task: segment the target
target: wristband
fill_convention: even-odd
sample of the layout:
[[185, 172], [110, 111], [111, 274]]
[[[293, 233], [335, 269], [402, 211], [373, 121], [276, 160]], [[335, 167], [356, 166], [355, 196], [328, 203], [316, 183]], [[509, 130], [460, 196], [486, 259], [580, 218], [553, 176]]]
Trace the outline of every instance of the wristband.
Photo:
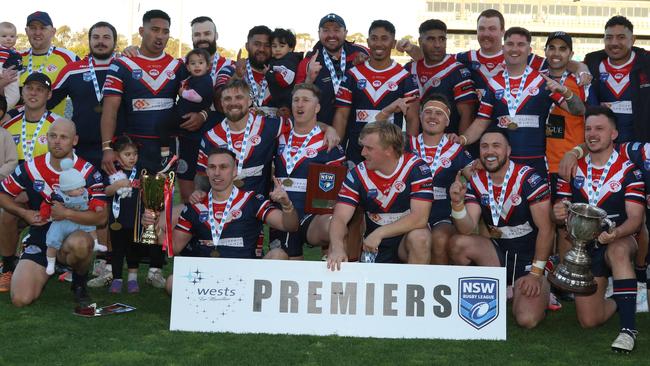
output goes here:
[[451, 213], [451, 217], [454, 219], [458, 219], [456, 220], [462, 219], [467, 216], [467, 211], [465, 206], [463, 206], [462, 210], [458, 211], [452, 208]]
[[102, 146], [102, 151], [113, 150], [113, 148], [109, 146], [104, 146], [103, 148]]
[[466, 146], [468, 142], [468, 140], [466, 136], [461, 134], [458, 138], [462, 140], [461, 143], [462, 146]]
[[110, 146], [110, 145], [112, 142], [112, 140], [106, 140], [108, 141], [103, 141], [102, 144], [102, 146]]
[[203, 117], [203, 122], [205, 122], [206, 121], [208, 117], [208, 113], [206, 111], [202, 110], [198, 113]]
[[546, 266], [547, 261], [541, 260], [537, 260], [533, 262], [532, 266], [539, 269], [544, 270]]
[[530, 269], [532, 270], [528, 273], [535, 276], [536, 277], [541, 277], [542, 275], [543, 274], [536, 272], [534, 269]]
[[574, 97], [574, 93], [570, 93], [572, 94], [568, 97], [565, 97], [565, 101], [569, 101], [570, 100]]
[[577, 153], [577, 159], [579, 159], [583, 157], [584, 155], [584, 151], [581, 146], [577, 146], [572, 149], [569, 151], [573, 151]]
[[284, 205], [280, 207], [283, 212], [290, 212], [294, 210], [294, 206], [291, 202], [291, 204], [285, 207]]

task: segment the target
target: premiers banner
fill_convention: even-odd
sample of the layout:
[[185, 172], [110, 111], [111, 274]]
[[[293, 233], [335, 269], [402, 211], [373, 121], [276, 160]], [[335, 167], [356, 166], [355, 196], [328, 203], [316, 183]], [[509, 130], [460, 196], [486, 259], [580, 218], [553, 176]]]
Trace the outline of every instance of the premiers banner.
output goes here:
[[170, 330], [217, 332], [329, 335], [390, 338], [506, 339], [506, 291], [505, 268], [479, 267], [344, 263], [340, 272], [328, 271], [324, 262], [258, 260], [175, 257]]

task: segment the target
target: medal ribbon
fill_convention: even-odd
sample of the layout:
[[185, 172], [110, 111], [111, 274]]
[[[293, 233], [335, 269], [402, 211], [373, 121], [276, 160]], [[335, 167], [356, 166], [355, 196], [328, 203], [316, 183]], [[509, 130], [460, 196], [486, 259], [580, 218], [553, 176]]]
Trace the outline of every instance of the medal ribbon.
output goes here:
[[164, 212], [166, 220], [165, 225], [165, 236], [163, 242], [163, 251], [166, 250], [169, 257], [174, 257], [172, 235], [173, 231], [172, 222], [172, 210], [173, 206], [174, 186], [174, 182], [173, 178], [168, 177], [165, 181], [163, 193], [164, 205]]
[[525, 88], [526, 79], [532, 70], [528, 65], [526, 68], [521, 78], [521, 81], [517, 91], [517, 95], [513, 101], [511, 92], [510, 83], [510, 78], [507, 69], [508, 68], [504, 69], [503, 74], [505, 81], [505, 96], [507, 103], [508, 110], [510, 117], [514, 118], [516, 114], [518, 108], [521, 102], [521, 97]]
[[499, 219], [503, 210], [508, 183], [514, 169], [514, 163], [510, 160], [509, 166], [506, 172], [501, 188], [499, 199], [495, 202], [494, 193], [493, 182], [488, 172], [487, 176], [489, 202], [491, 214], [492, 221], [494, 226], [498, 228]]
[[226, 133], [228, 149], [236, 153], [237, 159], [237, 175], [239, 176], [241, 173], [243, 168], [244, 160], [246, 157], [247, 152], [248, 142], [252, 128], [254, 117], [250, 112], [249, 117], [246, 126], [240, 152], [238, 153], [234, 146], [230, 130], [229, 124], [227, 119], [224, 119], [224, 129]]
[[604, 184], [607, 175], [611, 167], [616, 159], [618, 155], [614, 150], [604, 168], [602, 174], [599, 179], [598, 183], [595, 191], [593, 188], [593, 178], [592, 171], [593, 167], [591, 163], [591, 156], [587, 155], [586, 159], [587, 165], [587, 173], [586, 184], [588, 192], [588, 196], [589, 204], [594, 206], [598, 206], [598, 196]]
[[[89, 56], [88, 59], [89, 70], [95, 93], [97, 101], [101, 103], [102, 99], [103, 89], [100, 89], [97, 79], [95, 69], [93, 64], [93, 60], [92, 56]], [[113, 57], [114, 56], [111, 56], [111, 61]]]
[[218, 226], [214, 217], [214, 211], [212, 197], [212, 190], [209, 191], [208, 196], [208, 207], [209, 221], [211, 232], [212, 239], [215, 247], [217, 246], [223, 231], [226, 221], [228, 215], [229, 215], [232, 204], [239, 190], [233, 185], [231, 193], [226, 203], [221, 219]]
[[27, 147], [27, 123], [25, 115], [25, 112], [23, 112], [22, 126], [21, 135], [22, 149], [25, 161], [29, 161], [33, 160], [33, 152], [40, 132], [48, 115], [47, 109], [39, 121], [35, 130], [32, 136], [31, 144], [28, 152]]
[[295, 155], [291, 156], [292, 144], [294, 133], [292, 131], [287, 141], [287, 144], [283, 153], [285, 158], [286, 164], [286, 168], [287, 176], [290, 176], [295, 167], [295, 165], [298, 161], [304, 150], [308, 145], [311, 139], [316, 133], [320, 132], [320, 129], [317, 124], [309, 133], [298, 150]]
[[217, 68], [218, 61], [220, 57], [218, 51], [216, 51], [214, 57], [212, 61], [212, 65], [210, 75], [213, 81], [213, 84], [216, 80]]
[[250, 62], [251, 61], [247, 60], [246, 65], [247, 77], [249, 85], [250, 85], [254, 104], [258, 107], [262, 107], [268, 84], [265, 76], [262, 80], [261, 84], [258, 84], [255, 80]]
[[[33, 51], [30, 47], [29, 53], [27, 71], [28, 71], [28, 75], [31, 75], [33, 72], [33, 61], [32, 57], [33, 55]], [[54, 50], [54, 46], [50, 46], [43, 62], [39, 68], [38, 73], [42, 73], [45, 64]]]
[[[559, 81], [559, 84], [563, 86], [569, 74], [570, 73], [566, 70], [565, 70], [562, 75]], [[551, 113], [551, 112], [555, 107], [554, 103], [553, 105], [552, 103], [549, 109], [549, 117]], [[548, 74], [549, 78], [550, 76], [550, 71]]]
[[[121, 198], [116, 192], [113, 197], [112, 212], [114, 216], [114, 218], [117, 222], [120, 212], [120, 207], [121, 203], [120, 202]], [[137, 172], [136, 168], [134, 166], [128, 179], [132, 183], [134, 179]]]
[[340, 85], [345, 74], [346, 64], [346, 55], [344, 47], [341, 47], [340, 66], [341, 74], [341, 78], [337, 77], [335, 68], [331, 59], [328, 53], [324, 47], [323, 48], [322, 53], [324, 62], [330, 74], [334, 91], [334, 95], [337, 95]]
[[[435, 177], [435, 174], [440, 164], [439, 160], [444, 146], [448, 140], [444, 133], [436, 149], [433, 160], [430, 166], [432, 174], [432, 177]], [[426, 151], [424, 141], [421, 133], [418, 137], [418, 140], [420, 148], [420, 158], [426, 161]]]

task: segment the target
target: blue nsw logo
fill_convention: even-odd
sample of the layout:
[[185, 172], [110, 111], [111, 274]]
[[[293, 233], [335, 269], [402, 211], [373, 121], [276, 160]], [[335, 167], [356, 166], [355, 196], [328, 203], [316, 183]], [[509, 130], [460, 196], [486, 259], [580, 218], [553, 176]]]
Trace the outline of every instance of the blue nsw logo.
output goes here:
[[499, 309], [499, 295], [498, 290], [499, 282], [497, 279], [481, 277], [465, 277], [459, 279], [459, 314], [462, 319], [476, 329], [481, 329], [490, 323], [498, 317]]
[[319, 187], [323, 192], [327, 192], [331, 191], [334, 187], [335, 183], [335, 175], [331, 173], [320, 172], [319, 177]]

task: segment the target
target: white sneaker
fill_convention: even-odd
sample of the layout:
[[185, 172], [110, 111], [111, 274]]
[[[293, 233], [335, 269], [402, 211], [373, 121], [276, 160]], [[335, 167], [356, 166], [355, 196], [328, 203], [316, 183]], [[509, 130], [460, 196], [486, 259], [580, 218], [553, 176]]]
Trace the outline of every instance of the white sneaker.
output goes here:
[[165, 288], [166, 282], [166, 281], [162, 274], [162, 270], [158, 268], [150, 268], [146, 279], [145, 282], [150, 285], [156, 288]]
[[105, 287], [109, 286], [113, 279], [112, 271], [111, 267], [110, 269], [108, 264], [105, 268], [104, 273], [92, 279], [87, 282], [87, 286], [93, 288]]
[[104, 245], [99, 243], [97, 240], [95, 240], [93, 250], [95, 252], [105, 252], [108, 250], [107, 246]]
[[622, 329], [619, 334], [612, 344], [611, 347], [614, 352], [630, 353], [634, 348], [635, 344], [635, 340], [637, 332], [636, 330]]
[[107, 260], [103, 259], [97, 259], [94, 261], [92, 275], [95, 276], [99, 276], [106, 271]]

